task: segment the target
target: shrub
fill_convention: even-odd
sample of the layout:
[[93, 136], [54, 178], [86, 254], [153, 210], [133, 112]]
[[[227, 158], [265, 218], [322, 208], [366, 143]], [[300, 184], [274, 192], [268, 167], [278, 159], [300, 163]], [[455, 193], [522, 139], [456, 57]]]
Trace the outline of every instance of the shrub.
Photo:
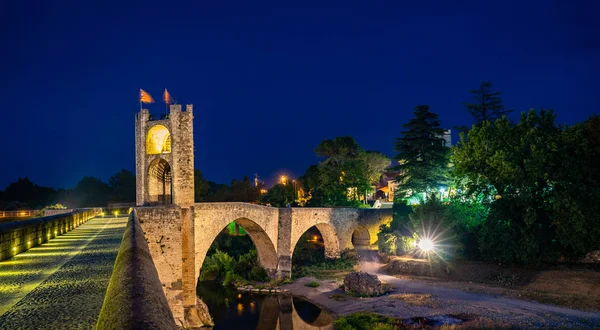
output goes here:
[[360, 312], [338, 318], [334, 323], [335, 328], [341, 330], [370, 330], [377, 329], [381, 330], [394, 329], [398, 329], [400, 325], [400, 321], [396, 319], [380, 315], [375, 313]]
[[312, 281], [310, 282], [305, 284], [305, 286], [315, 288], [320, 286], [320, 283], [316, 281]]
[[293, 277], [298, 278], [308, 276], [319, 276], [323, 270], [341, 270], [339, 271], [353, 270], [354, 266], [358, 264], [359, 260], [358, 254], [353, 250], [346, 250], [341, 253], [341, 257], [337, 259], [327, 259], [323, 258], [322, 261], [315, 263], [311, 265], [293, 265]]
[[258, 281], [262, 282], [267, 281], [269, 277], [265, 269], [259, 265], [256, 249], [252, 249], [247, 253], [242, 255], [237, 259], [222, 251], [218, 250], [212, 255], [205, 259], [200, 276], [200, 281], [215, 279], [222, 282], [224, 285], [228, 285], [246, 280], [251, 281]]

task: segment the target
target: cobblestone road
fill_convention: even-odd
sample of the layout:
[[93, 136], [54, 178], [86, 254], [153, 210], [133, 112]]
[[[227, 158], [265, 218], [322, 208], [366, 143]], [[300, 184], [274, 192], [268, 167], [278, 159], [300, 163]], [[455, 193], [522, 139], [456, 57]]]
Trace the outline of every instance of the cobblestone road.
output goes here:
[[128, 218], [95, 218], [73, 230], [48, 242], [0, 263], [0, 329], [94, 329], [104, 298], [118, 250]]

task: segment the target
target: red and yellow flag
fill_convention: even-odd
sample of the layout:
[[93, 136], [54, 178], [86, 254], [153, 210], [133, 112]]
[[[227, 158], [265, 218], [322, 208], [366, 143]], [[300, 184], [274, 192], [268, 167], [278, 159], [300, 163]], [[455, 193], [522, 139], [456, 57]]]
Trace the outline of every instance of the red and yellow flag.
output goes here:
[[143, 103], [154, 103], [154, 101], [152, 97], [147, 92], [142, 89], [140, 89], [140, 102]]
[[163, 96], [163, 99], [164, 103], [168, 105], [173, 103], [173, 100], [167, 89], [165, 88]]

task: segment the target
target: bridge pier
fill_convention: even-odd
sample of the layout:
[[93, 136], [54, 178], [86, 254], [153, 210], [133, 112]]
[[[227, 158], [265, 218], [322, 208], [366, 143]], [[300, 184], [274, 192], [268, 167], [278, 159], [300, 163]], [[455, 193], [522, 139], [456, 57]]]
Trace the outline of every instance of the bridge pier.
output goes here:
[[291, 278], [292, 270], [292, 256], [291, 239], [292, 217], [292, 208], [286, 208], [284, 209], [279, 209], [278, 216], [278, 237], [277, 241], [278, 253], [278, 260], [276, 277], [279, 279]]

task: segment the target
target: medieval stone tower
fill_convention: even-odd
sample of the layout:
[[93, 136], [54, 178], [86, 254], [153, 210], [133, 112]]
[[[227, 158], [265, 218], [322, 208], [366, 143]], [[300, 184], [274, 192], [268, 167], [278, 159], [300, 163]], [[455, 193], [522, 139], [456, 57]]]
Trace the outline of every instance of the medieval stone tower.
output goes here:
[[180, 104], [170, 105], [170, 112], [165, 119], [155, 120], [151, 119], [149, 112], [146, 108], [136, 114], [135, 125], [136, 173], [136, 205], [165, 205], [174, 204], [179, 206], [186, 207], [194, 203], [194, 153], [193, 130], [193, 105], [186, 105], [186, 110], [182, 112]]

